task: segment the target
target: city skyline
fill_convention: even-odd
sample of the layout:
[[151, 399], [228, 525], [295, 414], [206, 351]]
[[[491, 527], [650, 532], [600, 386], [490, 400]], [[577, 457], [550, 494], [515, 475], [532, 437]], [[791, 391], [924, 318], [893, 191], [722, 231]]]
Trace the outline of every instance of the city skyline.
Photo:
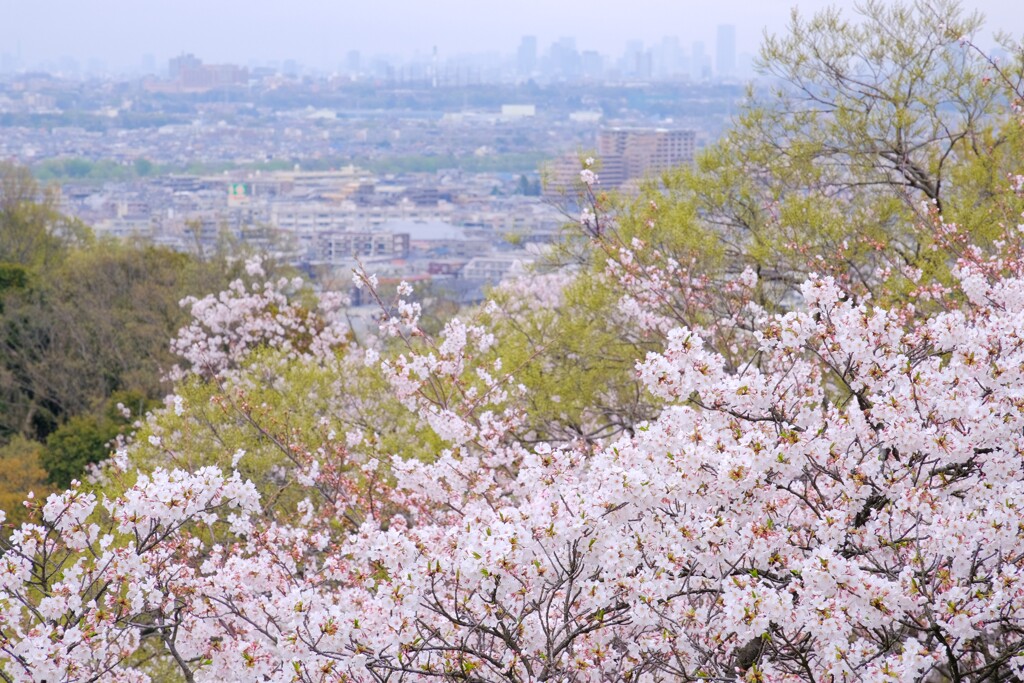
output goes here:
[[[137, 71], [147, 62], [165, 66], [169, 58], [190, 52], [210, 63], [257, 64], [291, 60], [319, 70], [336, 70], [353, 50], [369, 55], [389, 55], [397, 59], [428, 58], [436, 47], [444, 59], [470, 54], [514, 55], [524, 35], [536, 36], [540, 54], [563, 38], [571, 38], [579, 51], [596, 51], [618, 59], [632, 40], [653, 47], [665, 37], [677, 37], [683, 46], [702, 41], [709, 56], [717, 63], [716, 42], [720, 25], [733, 25], [736, 54], [756, 52], [764, 33], [784, 31], [792, 5], [806, 15], [834, 3], [852, 12], [852, 2], [830, 3], [820, 0], [771, 0], [754, 7], [740, 0], [722, 0], [710, 8], [660, 0], [634, 0], [626, 13], [621, 4], [600, 0], [563, 0], [553, 7], [534, 0], [498, 5], [452, 0], [435, 0], [430, 3], [390, 0], [354, 9], [306, 0], [286, 4], [235, 0], [138, 3], [125, 0], [95, 0], [79, 3], [63, 0], [27, 3], [16, 0], [0, 0], [0, 54], [14, 56], [23, 67], [74, 62], [83, 72], [99, 67], [113, 71]], [[986, 15], [985, 39], [998, 29], [1020, 35], [1024, 29], [1024, 6], [1014, 7], [999, 0], [986, 0], [967, 6]]]

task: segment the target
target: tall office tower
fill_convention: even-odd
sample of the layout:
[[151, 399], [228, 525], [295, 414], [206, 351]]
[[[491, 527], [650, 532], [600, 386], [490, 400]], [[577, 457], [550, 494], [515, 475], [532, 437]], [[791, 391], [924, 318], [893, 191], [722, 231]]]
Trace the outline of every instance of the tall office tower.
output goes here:
[[695, 41], [692, 45], [692, 56], [690, 64], [692, 78], [697, 81], [709, 80], [711, 76], [711, 60], [705, 49], [705, 44], [701, 41]]
[[678, 37], [674, 36], [664, 36], [655, 53], [654, 76], [661, 79], [676, 77], [683, 72], [682, 65], [684, 61]]
[[716, 73], [719, 78], [731, 78], [737, 76], [736, 61], [736, 34], [734, 25], [719, 25], [717, 29], [716, 58]]
[[643, 41], [635, 39], [627, 41], [625, 50], [621, 62], [621, 68], [623, 75], [632, 78], [637, 78], [642, 70], [645, 50]]
[[604, 71], [604, 60], [602, 55], [595, 50], [586, 50], [581, 53], [581, 59], [582, 73], [583, 77], [589, 80], [599, 80], [603, 77]]
[[361, 70], [361, 55], [359, 50], [351, 50], [347, 52], [345, 65], [348, 73], [353, 75], [358, 74]]
[[518, 59], [518, 74], [524, 77], [528, 77], [536, 70], [537, 62], [537, 40], [536, 36], [523, 36], [521, 40], [517, 55]]
[[557, 75], [567, 80], [578, 80], [582, 74], [582, 65], [580, 55], [576, 48], [576, 41], [574, 37], [562, 37], [551, 46], [551, 56], [552, 66]]
[[72, 57], [67, 55], [64, 55], [59, 58], [58, 62], [59, 70], [63, 75], [71, 77], [78, 77], [80, 70], [80, 66], [77, 60]]

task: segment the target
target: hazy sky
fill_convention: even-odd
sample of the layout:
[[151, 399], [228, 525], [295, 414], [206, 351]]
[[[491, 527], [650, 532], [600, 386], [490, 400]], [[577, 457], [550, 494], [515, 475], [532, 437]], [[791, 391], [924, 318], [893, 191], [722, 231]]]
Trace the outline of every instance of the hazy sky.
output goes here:
[[[318, 67], [336, 67], [350, 49], [360, 50], [364, 55], [428, 53], [435, 44], [442, 55], [491, 51], [512, 53], [523, 34], [537, 35], [542, 50], [560, 36], [575, 36], [578, 49], [595, 49], [618, 56], [627, 40], [638, 39], [651, 43], [666, 35], [677, 35], [685, 44], [703, 39], [712, 53], [717, 24], [736, 24], [738, 49], [754, 52], [763, 30], [781, 31], [794, 4], [807, 13], [832, 3], [852, 8], [851, 0], [835, 3], [819, 0], [489, 0], [0, 0], [0, 53], [19, 54], [27, 65], [70, 56], [84, 63], [95, 57], [116, 68], [139, 66], [143, 55], [151, 54], [161, 63], [180, 52], [192, 52], [209, 63], [294, 59]], [[1024, 34], [1024, 0], [980, 0], [972, 5], [987, 15], [987, 28], [1007, 30], [1018, 36]]]

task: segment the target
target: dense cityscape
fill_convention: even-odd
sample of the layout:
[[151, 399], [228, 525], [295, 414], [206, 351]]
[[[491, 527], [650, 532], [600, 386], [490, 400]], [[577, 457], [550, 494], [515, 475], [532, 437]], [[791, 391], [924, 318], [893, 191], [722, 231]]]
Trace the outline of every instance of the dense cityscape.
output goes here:
[[306, 269], [351, 268], [356, 257], [393, 277], [459, 279], [460, 296], [480, 297], [480, 284], [497, 282], [517, 264], [529, 264], [556, 235], [574, 201], [574, 186], [584, 157], [599, 157], [602, 189], [634, 192], [642, 180], [691, 162], [697, 150], [717, 138], [746, 95], [739, 76], [749, 74], [749, 58], [737, 61], [734, 26], [720, 26], [712, 58], [702, 42], [685, 51], [673, 37], [649, 48], [634, 40], [619, 59], [576, 48], [573, 38], [562, 38], [541, 54], [535, 36], [523, 37], [516, 55], [490, 62], [481, 58], [387, 62], [350, 53], [335, 73], [319, 73], [289, 62], [275, 66], [210, 64], [191, 54], [176, 55], [161, 69], [147, 57], [148, 71], [130, 76], [97, 76], [67, 58], [43, 71], [21, 69], [18, 58], [5, 53], [0, 71], [0, 158], [30, 166], [40, 181], [61, 185], [61, 210], [84, 221], [99, 235], [145, 240], [180, 250], [209, 250], [227, 236], [253, 244]]
[[[499, 52], [446, 54], [436, 45], [430, 53], [407, 56], [364, 54], [356, 49], [345, 51], [344, 58], [335, 63], [303, 64], [298, 59], [266, 60], [250, 59], [244, 64], [206, 64], [200, 56], [181, 52], [161, 64], [153, 54], [143, 55], [135, 65], [112, 66], [97, 58], [83, 60], [69, 56], [31, 61], [6, 48], [0, 55], [0, 75], [29, 71], [51, 73], [65, 78], [80, 79], [94, 76], [148, 78], [154, 90], [203, 90], [226, 85], [247, 85], [250, 78], [259, 79], [274, 77], [285, 79], [326, 76], [344, 79], [382, 82], [390, 85], [424, 83], [441, 87], [534, 81], [538, 83], [688, 81], [747, 79], [753, 76], [753, 51], [738, 48], [736, 25], [720, 24], [711, 40], [696, 40], [687, 45], [677, 36], [666, 36], [647, 45], [643, 40], [629, 40], [618, 54], [578, 47], [577, 37], [563, 36], [545, 47], [534, 34], [522, 36], [514, 52]], [[169, 81], [158, 85], [156, 78]]]

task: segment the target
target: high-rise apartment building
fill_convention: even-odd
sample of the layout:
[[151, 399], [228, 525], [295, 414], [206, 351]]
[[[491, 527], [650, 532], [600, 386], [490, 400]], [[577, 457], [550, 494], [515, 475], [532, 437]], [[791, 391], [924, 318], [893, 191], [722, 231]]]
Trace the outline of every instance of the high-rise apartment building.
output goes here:
[[197, 90], [201, 91], [215, 88], [242, 85], [248, 82], [249, 74], [246, 68], [230, 64], [216, 65], [205, 64], [192, 54], [183, 54], [169, 60], [168, 71], [170, 79], [182, 88], [189, 90]]
[[[631, 181], [643, 180], [673, 168], [692, 163], [695, 155], [696, 145], [696, 134], [693, 130], [673, 129], [610, 128], [599, 131], [597, 142], [597, 153], [598, 163], [596, 170], [599, 180], [598, 189], [613, 189], [622, 187]], [[545, 196], [556, 200], [574, 197], [579, 185], [582, 166], [578, 155], [568, 154], [546, 165], [543, 174]]]
[[719, 78], [731, 78], [737, 76], [736, 61], [736, 29], [734, 25], [719, 25], [717, 31], [716, 54], [716, 73]]
[[190, 53], [188, 54], [182, 54], [177, 57], [171, 58], [168, 63], [168, 74], [171, 80], [178, 80], [183, 78], [187, 72], [201, 69], [203, 65], [202, 61]]
[[695, 155], [696, 137], [693, 130], [667, 129], [610, 128], [600, 131], [598, 138], [598, 155], [601, 161], [601, 180], [609, 186], [618, 186], [630, 180], [638, 180], [692, 162]]

